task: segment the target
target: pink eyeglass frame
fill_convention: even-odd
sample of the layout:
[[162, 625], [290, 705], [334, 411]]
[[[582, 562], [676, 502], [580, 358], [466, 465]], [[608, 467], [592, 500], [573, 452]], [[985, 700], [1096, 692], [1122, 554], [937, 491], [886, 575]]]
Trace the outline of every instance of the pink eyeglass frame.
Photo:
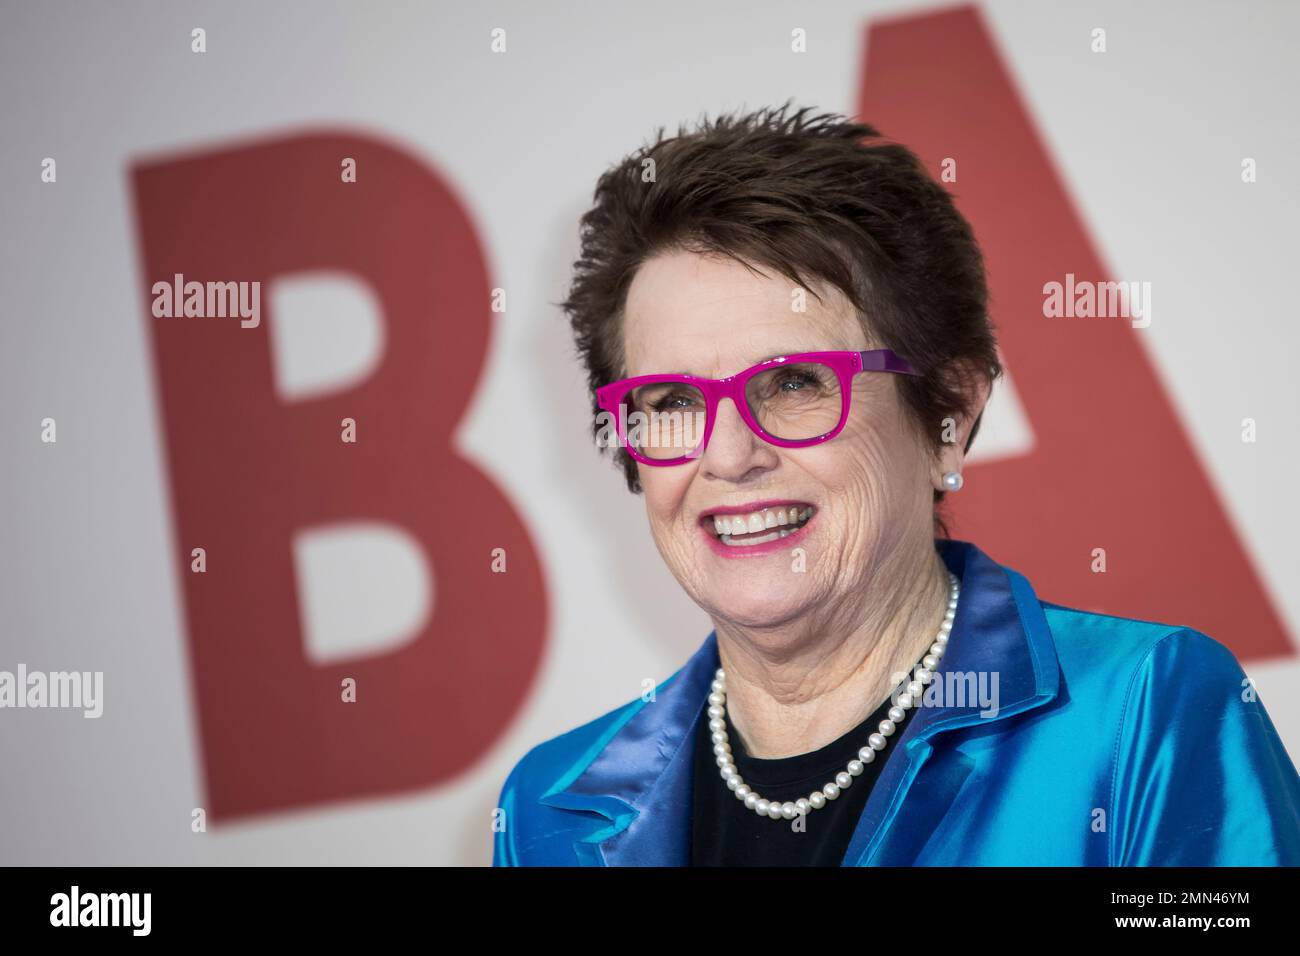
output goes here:
[[[797, 353], [767, 360], [726, 378], [711, 379], [685, 375], [644, 375], [613, 382], [598, 388], [595, 393], [599, 407], [613, 415], [617, 425], [619, 443], [636, 461], [655, 467], [677, 465], [699, 458], [707, 446], [716, 418], [717, 407], [723, 398], [730, 398], [743, 420], [756, 435], [773, 445], [788, 448], [805, 447], [822, 443], [835, 437], [842, 431], [850, 410], [852, 377], [863, 371], [921, 375], [908, 362], [888, 348], [863, 351], [824, 351]], [[746, 382], [755, 375], [776, 366], [806, 362], [821, 363], [831, 368], [838, 377], [842, 399], [841, 415], [835, 427], [822, 435], [800, 440], [781, 439], [766, 432], [753, 416], [745, 396]], [[704, 397], [706, 421], [701, 441], [686, 455], [671, 459], [653, 459], [643, 456], [628, 443], [624, 399], [631, 390], [641, 385], [669, 382], [687, 384], [698, 388]]]

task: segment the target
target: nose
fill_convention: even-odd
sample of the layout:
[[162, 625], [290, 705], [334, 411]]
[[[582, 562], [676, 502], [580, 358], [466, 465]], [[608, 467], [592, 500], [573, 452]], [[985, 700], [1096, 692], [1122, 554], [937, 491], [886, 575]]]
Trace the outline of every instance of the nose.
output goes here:
[[732, 399], [723, 397], [718, 403], [712, 430], [706, 446], [699, 459], [701, 475], [706, 478], [741, 484], [752, 480], [775, 468], [779, 461], [778, 450], [755, 433], [744, 420]]

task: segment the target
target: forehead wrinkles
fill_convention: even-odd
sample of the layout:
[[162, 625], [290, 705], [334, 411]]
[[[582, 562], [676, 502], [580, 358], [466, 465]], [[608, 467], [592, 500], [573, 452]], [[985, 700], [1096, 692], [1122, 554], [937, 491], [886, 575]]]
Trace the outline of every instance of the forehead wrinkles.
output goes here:
[[829, 341], [812, 324], [775, 320], [769, 317], [751, 316], [749, 320], [738, 326], [676, 330], [671, 338], [643, 343], [628, 342], [627, 353], [630, 374], [640, 374], [681, 372], [715, 378], [731, 375], [774, 355], [830, 348]]
[[678, 333], [661, 347], [652, 347], [638, 356], [659, 366], [645, 371], [652, 372], [681, 371], [713, 378], [735, 374], [757, 363], [779, 355], [828, 350], [857, 349], [862, 347], [863, 332], [856, 318], [796, 313], [788, 316], [753, 316], [739, 328], [723, 331], [702, 329]]
[[734, 374], [768, 357], [802, 351], [870, 347], [870, 336], [854, 306], [841, 290], [817, 276], [806, 276], [802, 284], [766, 264], [744, 264], [733, 258], [678, 251], [654, 256], [641, 265], [628, 293], [613, 357], [629, 375], [683, 372], [716, 378]]

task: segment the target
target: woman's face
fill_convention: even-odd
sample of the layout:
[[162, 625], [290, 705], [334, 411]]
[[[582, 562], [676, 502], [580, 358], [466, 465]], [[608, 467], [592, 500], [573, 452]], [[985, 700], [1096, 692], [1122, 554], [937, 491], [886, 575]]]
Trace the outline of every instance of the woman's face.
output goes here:
[[[749, 627], [778, 626], [804, 617], [817, 622], [862, 601], [868, 583], [886, 561], [912, 560], [909, 548], [931, 544], [932, 494], [938, 466], [904, 411], [893, 374], [867, 372], [854, 376], [849, 418], [842, 432], [832, 440], [806, 448], [783, 448], [767, 443], [749, 429], [730, 400], [721, 401], [707, 447], [697, 459], [669, 467], [638, 466], [651, 530], [660, 553], [684, 589], [711, 617]], [[872, 348], [850, 302], [834, 288], [803, 296], [805, 312], [795, 311], [792, 284], [778, 274], [756, 275], [734, 260], [674, 251], [649, 260], [639, 269], [628, 292], [623, 339], [628, 376], [678, 372], [712, 378], [727, 377], [770, 357], [797, 352]], [[772, 537], [765, 516], [785, 517], [788, 531], [791, 508], [812, 515], [797, 533], [749, 547], [742, 542]], [[714, 515], [724, 510], [732, 532], [739, 532], [740, 509], [750, 529], [751, 513], [759, 513], [764, 530], [721, 541]]]

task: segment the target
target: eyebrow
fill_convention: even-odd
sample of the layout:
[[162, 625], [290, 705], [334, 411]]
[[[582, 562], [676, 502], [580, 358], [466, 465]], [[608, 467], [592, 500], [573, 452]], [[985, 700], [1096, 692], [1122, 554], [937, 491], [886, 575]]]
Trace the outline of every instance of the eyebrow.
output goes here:
[[[765, 357], [749, 362], [744, 368], [749, 368], [767, 361], [780, 357], [814, 351], [825, 351], [825, 349], [801, 348], [803, 349], [789, 349], [773, 353]], [[678, 371], [658, 374], [664, 374], [679, 375], [691, 377], [705, 377], [690, 372]]]

